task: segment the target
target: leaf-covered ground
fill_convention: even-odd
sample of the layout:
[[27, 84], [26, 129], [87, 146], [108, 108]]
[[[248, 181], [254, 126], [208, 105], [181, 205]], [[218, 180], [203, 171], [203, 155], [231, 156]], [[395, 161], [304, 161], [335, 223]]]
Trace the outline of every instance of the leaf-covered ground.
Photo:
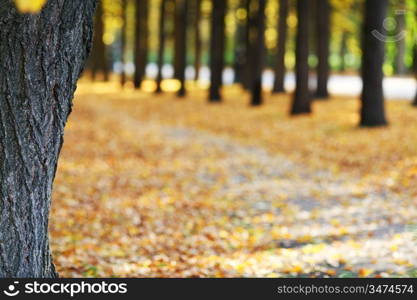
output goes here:
[[203, 91], [192, 91], [188, 99], [178, 100], [171, 94], [161, 96], [129, 91], [122, 92], [111, 85], [82, 83], [79, 89], [66, 135], [55, 186], [51, 227], [51, 239], [56, 265], [62, 277], [87, 276], [171, 277], [210, 276], [224, 277], [247, 276], [384, 276], [404, 274], [417, 265], [416, 228], [413, 224], [417, 223], [417, 111], [404, 102], [390, 102], [388, 108], [392, 126], [384, 129], [357, 129], [357, 101], [348, 98], [315, 103], [313, 117], [291, 118], [287, 116], [289, 96], [269, 96], [265, 106], [255, 109], [247, 106], [248, 99], [236, 88], [227, 89], [225, 104], [208, 106]]

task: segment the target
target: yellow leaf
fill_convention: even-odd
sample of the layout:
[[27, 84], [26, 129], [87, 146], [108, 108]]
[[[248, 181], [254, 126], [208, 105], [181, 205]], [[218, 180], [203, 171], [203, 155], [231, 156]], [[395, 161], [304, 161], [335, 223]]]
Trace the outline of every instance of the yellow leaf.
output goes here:
[[22, 13], [38, 13], [42, 9], [46, 2], [46, 0], [15, 0], [15, 3], [18, 10]]

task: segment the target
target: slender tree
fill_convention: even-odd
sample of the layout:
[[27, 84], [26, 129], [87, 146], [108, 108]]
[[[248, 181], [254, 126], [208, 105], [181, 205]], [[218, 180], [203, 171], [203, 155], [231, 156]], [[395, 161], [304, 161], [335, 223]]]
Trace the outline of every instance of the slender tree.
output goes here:
[[134, 56], [135, 71], [134, 74], [134, 85], [137, 89], [141, 87], [142, 82], [145, 75], [147, 62], [148, 52], [148, 20], [149, 0], [136, 0], [135, 19], [135, 33]]
[[0, 277], [57, 277], [52, 260], [48, 237], [48, 222], [53, 183], [57, 167], [58, 158], [63, 141], [64, 128], [72, 106], [72, 100], [78, 79], [83, 69], [92, 41], [93, 17], [96, 0], [73, 0], [69, 1], [49, 0], [39, 14], [22, 15], [18, 13], [12, 1], [0, 0], [0, 66], [3, 71], [0, 76], [0, 183]]
[[212, 0], [211, 34], [210, 53], [210, 59], [211, 81], [209, 93], [209, 102], [221, 102], [221, 97], [220, 90], [222, 83], [222, 77], [224, 65], [225, 36], [225, 21], [226, 5], [226, 1]]
[[196, 0], [195, 3], [195, 7], [194, 26], [195, 24], [194, 33], [194, 45], [195, 43], [194, 48], [195, 53], [194, 60], [194, 65], [195, 73], [194, 80], [197, 82], [200, 76], [201, 63], [202, 49], [202, 42], [200, 24], [201, 20], [202, 0]]
[[366, 0], [365, 5], [365, 12], [363, 30], [363, 42], [362, 73], [363, 87], [361, 100], [362, 104], [361, 109], [361, 117], [360, 126], [382, 126], [388, 124], [385, 115], [383, 88], [383, 68], [385, 48], [385, 42], [379, 37], [385, 34], [385, 29], [383, 25], [387, 12], [388, 0]]
[[162, 79], [162, 72], [164, 61], [165, 46], [166, 32], [165, 24], [166, 12], [166, 8], [167, 0], [161, 0], [160, 8], [159, 25], [159, 36], [158, 57], [158, 72], [156, 82], [157, 86], [156, 91], [156, 93], [161, 93], [162, 91], [161, 87]]
[[347, 45], [349, 34], [346, 30], [343, 30], [342, 34], [341, 35], [341, 39], [339, 51], [340, 63], [339, 67], [339, 71], [343, 72], [346, 71], [346, 58], [347, 50]]
[[103, 8], [101, 1], [99, 1], [96, 11], [94, 28], [94, 32], [92, 54], [90, 59], [91, 63], [92, 80], [96, 80], [97, 73], [101, 73], [103, 77], [104, 81], [108, 81], [109, 77], [109, 70], [107, 58], [107, 50], [103, 40], [104, 31]]
[[[248, 25], [247, 18], [243, 18], [244, 14], [236, 13], [237, 17], [237, 27], [235, 33], [236, 34], [235, 41], [236, 46], [235, 47], [234, 72], [235, 73], [234, 82], [237, 83], [243, 84], [245, 80], [245, 67], [247, 63], [247, 54], [248, 50], [247, 48], [248, 42], [247, 44], [248, 36]], [[245, 12], [248, 14], [247, 8], [247, 4], [250, 0], [240, 0], [239, 3], [240, 4], [238, 10], [240, 12]]]
[[279, 8], [278, 33], [278, 38], [276, 59], [275, 66], [275, 78], [274, 82], [273, 93], [280, 93], [285, 92], [284, 82], [286, 70], [285, 65], [285, 58], [286, 48], [287, 34], [288, 28], [287, 21], [289, 10], [289, 0], [279, 0]]
[[405, 9], [406, 11], [406, 4], [405, 0], [398, 0], [395, 9], [397, 26], [396, 30], [399, 37], [396, 43], [397, 45], [396, 49], [395, 64], [395, 70], [397, 74], [402, 75], [406, 73], [405, 57], [406, 51], [406, 43], [405, 38], [402, 38], [402, 34], [405, 30], [406, 22]]
[[121, 34], [121, 64], [122, 62], [121, 75], [120, 79], [121, 81], [121, 85], [123, 88], [126, 82], [127, 78], [125, 70], [126, 66], [126, 59], [127, 39], [127, 0], [122, 0], [121, 4], [122, 4], [121, 10], [122, 12], [122, 26], [120, 36]]
[[[417, 80], [417, 44], [415, 44], [413, 50], [413, 69], [416, 80]], [[412, 104], [417, 107], [417, 90], [416, 93], [414, 100]]]
[[316, 0], [316, 20], [317, 54], [318, 58], [317, 73], [317, 87], [315, 95], [317, 99], [325, 99], [329, 97], [328, 90], [329, 66], [329, 54], [330, 32], [330, 20], [331, 8], [329, 0]]
[[308, 65], [309, 47], [309, 6], [310, 0], [297, 0], [297, 11], [298, 19], [296, 43], [296, 87], [292, 104], [291, 113], [293, 115], [311, 113], [311, 97], [309, 89], [309, 63]]
[[255, 25], [254, 23], [254, 19], [252, 7], [252, 3], [255, 3], [255, 0], [245, 0], [246, 10], [246, 20], [245, 43], [245, 51], [244, 68], [243, 87], [248, 90], [251, 88], [251, 84], [253, 75], [253, 66], [251, 58], [253, 55], [253, 50], [251, 42], [251, 33], [254, 29]]
[[177, 78], [180, 82], [180, 88], [178, 92], [178, 97], [183, 97], [186, 95], [185, 80], [185, 75], [187, 52], [187, 30], [188, 10], [189, 4], [188, 0], [177, 0], [177, 22], [175, 32], [176, 30], [177, 47], [176, 51], [177, 69]]
[[251, 49], [252, 72], [251, 85], [251, 106], [257, 106], [262, 105], [263, 101], [262, 94], [262, 77], [264, 68], [265, 60], [265, 16], [266, 0], [260, 0], [256, 2], [257, 6], [256, 15], [253, 19], [253, 27], [250, 29], [253, 30], [253, 37], [250, 37]]

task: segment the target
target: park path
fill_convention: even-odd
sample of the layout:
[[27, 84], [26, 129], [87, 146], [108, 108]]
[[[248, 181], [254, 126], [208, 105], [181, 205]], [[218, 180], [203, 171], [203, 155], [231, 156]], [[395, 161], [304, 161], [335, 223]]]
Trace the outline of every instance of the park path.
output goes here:
[[[76, 174], [100, 183], [95, 192], [106, 194], [106, 204], [97, 204], [94, 209], [104, 215], [117, 212], [118, 217], [110, 221], [115, 231], [126, 226], [135, 211], [142, 214], [137, 226], [146, 228], [146, 234], [126, 237], [118, 242], [100, 240], [99, 234], [83, 238], [96, 245], [100, 245], [100, 251], [84, 253], [86, 261], [92, 258], [87, 255], [98, 257], [104, 271], [98, 275], [108, 275], [109, 269], [115, 275], [148, 276], [273, 276], [303, 275], [326, 276], [388, 275], [406, 272], [410, 267], [417, 264], [417, 251], [414, 228], [408, 225], [416, 222], [417, 208], [411, 207], [409, 202], [390, 192], [362, 186], [360, 178], [333, 176], [329, 171], [311, 170], [278, 154], [269, 153], [261, 147], [247, 146], [237, 141], [194, 129], [163, 124], [157, 119], [141, 122], [126, 106], [120, 107], [113, 101], [107, 101], [104, 96], [89, 96], [78, 102], [67, 133], [66, 145], [78, 142], [79, 152], [64, 148], [57, 189], [63, 188], [68, 180], [61, 176], [70, 176], [72, 165], [93, 154], [96, 162], [114, 156], [112, 162], [95, 172], [93, 163]], [[111, 258], [105, 247], [120, 247], [121, 251], [133, 251], [125, 256]], [[92, 146], [82, 145], [84, 139], [94, 142], [101, 141], [102, 145], [92, 153]], [[127, 211], [118, 207], [120, 203], [131, 203]], [[162, 260], [165, 264], [149, 267], [154, 260]], [[138, 176], [136, 167], [146, 169], [145, 175]], [[173, 261], [176, 267], [174, 272], [165, 266]], [[85, 220], [84, 230], [91, 231], [89, 220]], [[91, 217], [98, 227], [103, 220]], [[100, 133], [93, 130], [94, 126], [100, 126]], [[152, 232], [153, 243], [146, 235]], [[59, 215], [59, 204], [57, 204], [55, 215]], [[115, 192], [119, 183], [121, 192]], [[61, 243], [66, 243], [65, 239], [57, 239]]]

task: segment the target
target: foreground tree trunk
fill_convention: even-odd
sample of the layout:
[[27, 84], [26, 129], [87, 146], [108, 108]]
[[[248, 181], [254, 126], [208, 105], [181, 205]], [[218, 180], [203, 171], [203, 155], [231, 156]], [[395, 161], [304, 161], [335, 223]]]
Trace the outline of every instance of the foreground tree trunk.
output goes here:
[[273, 93], [280, 93], [285, 92], [284, 84], [286, 71], [285, 64], [286, 43], [287, 39], [287, 21], [289, 10], [289, 0], [279, 0], [279, 10], [278, 33], [278, 40], [276, 60], [275, 67], [275, 78], [274, 82]]
[[146, 72], [147, 59], [148, 55], [148, 18], [149, 0], [136, 0], [135, 15], [135, 33], [134, 56], [135, 71], [134, 76], [134, 84], [135, 88], [140, 89], [141, 85]]
[[309, 52], [309, 40], [308, 36], [309, 28], [309, 4], [310, 0], [297, 0], [298, 27], [296, 41], [296, 89], [294, 95], [291, 111], [292, 116], [293, 115], [311, 113], [311, 98], [309, 88], [309, 66], [308, 62]]
[[210, 59], [211, 80], [209, 94], [209, 102], [220, 102], [221, 98], [220, 89], [222, 85], [222, 77], [224, 65], [225, 34], [225, 21], [226, 5], [226, 1], [212, 0], [213, 9], [212, 7], [211, 30]]
[[156, 93], [161, 93], [162, 91], [161, 85], [163, 77], [162, 72], [164, 61], [165, 46], [166, 30], [165, 26], [166, 8], [167, 0], [161, 0], [160, 8], [159, 25], [159, 36], [158, 57], [158, 72], [156, 80]]
[[0, 0], [0, 65], [3, 71], [0, 76], [0, 180], [1, 184], [0, 205], [0, 277], [57, 277], [52, 261], [48, 238], [48, 218], [51, 201], [52, 186], [57, 166], [57, 161], [63, 141], [64, 126], [70, 113], [76, 84], [89, 52], [92, 39], [93, 15], [96, 0], [49, 0], [39, 15], [22, 15], [17, 12], [11, 1]]
[[361, 111], [361, 117], [360, 126], [383, 126], [387, 124], [385, 114], [383, 88], [383, 68], [385, 49], [385, 42], [378, 37], [385, 34], [383, 23], [387, 13], [388, 0], [366, 0], [365, 7], [365, 14], [363, 32], [363, 44], [362, 73], [363, 87], [361, 100], [362, 104]]
[[315, 96], [319, 99], [325, 99], [329, 97], [328, 89], [329, 67], [330, 26], [330, 17], [331, 9], [330, 5], [329, 0], [316, 0], [316, 14], [317, 30], [316, 34], [317, 38], [317, 54], [318, 58], [317, 73], [317, 87]]
[[253, 27], [250, 29], [254, 31], [254, 39], [251, 38], [251, 52], [252, 68], [250, 71], [252, 72], [251, 89], [252, 98], [251, 99], [251, 106], [257, 106], [262, 105], [263, 101], [262, 94], [262, 78], [265, 61], [265, 16], [266, 0], [258, 0], [257, 3], [257, 8], [256, 15], [253, 19]]

